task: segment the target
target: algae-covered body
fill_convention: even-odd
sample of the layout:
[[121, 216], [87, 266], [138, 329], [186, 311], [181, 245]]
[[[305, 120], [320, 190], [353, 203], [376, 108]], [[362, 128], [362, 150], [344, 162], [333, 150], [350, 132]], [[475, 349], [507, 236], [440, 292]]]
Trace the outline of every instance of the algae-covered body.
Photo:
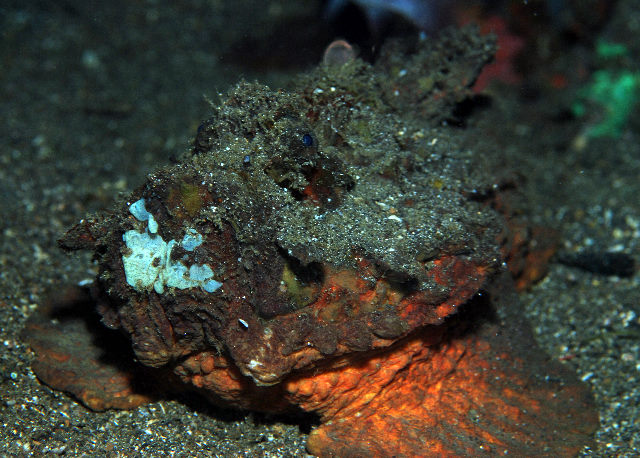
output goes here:
[[[433, 453], [473, 449], [425, 430], [438, 411], [428, 400], [441, 398], [428, 388], [459, 365], [463, 383], [483, 394], [470, 394], [446, 420], [466, 425], [473, 400], [484, 395], [487, 405], [495, 405], [504, 389], [480, 388], [487, 380], [472, 366], [480, 351], [488, 358], [492, 349], [481, 338], [450, 340], [445, 320], [480, 291], [502, 264], [497, 243], [503, 220], [475, 197], [491, 183], [474, 152], [459, 149], [449, 135], [442, 135], [455, 106], [470, 94], [470, 87], [493, 51], [492, 41], [467, 31], [443, 35], [438, 43], [422, 43], [411, 58], [391, 46], [373, 67], [356, 59], [340, 67], [323, 66], [300, 78], [290, 90], [275, 91], [257, 84], [241, 83], [224, 98], [212, 118], [202, 124], [193, 145], [179, 163], [159, 170], [111, 212], [82, 222], [62, 239], [63, 248], [93, 250], [101, 268], [94, 289], [104, 323], [129, 335], [137, 359], [146, 366], [170, 368], [181, 381], [198, 389], [213, 401], [268, 411], [285, 411], [294, 406], [318, 413], [325, 424], [313, 433], [309, 446], [313, 453], [412, 455], [422, 450], [424, 441], [432, 441]], [[511, 440], [482, 433], [483, 441], [515, 451], [523, 437]], [[404, 439], [396, 445], [375, 434], [390, 430]], [[538, 395], [512, 401], [525, 409]], [[525, 426], [520, 435], [532, 433]]]
[[[429, 90], [443, 95], [440, 116], [421, 112], [418, 99], [406, 111], [387, 102], [414, 88], [407, 69], [397, 68], [395, 76], [356, 60], [342, 67], [322, 67], [305, 77], [290, 91], [274, 91], [261, 85], [242, 83], [230, 92], [212, 118], [202, 124], [192, 149], [179, 164], [157, 171], [112, 214], [86, 222], [64, 240], [69, 247], [78, 245], [77, 230], [91, 231], [101, 268], [98, 285], [117, 302], [104, 308], [105, 321], [130, 333], [138, 360], [154, 367], [212, 347], [229, 352], [240, 370], [260, 384], [274, 384], [293, 369], [303, 367], [320, 358], [387, 345], [419, 326], [437, 323], [476, 292], [500, 260], [495, 240], [498, 228], [494, 214], [467, 196], [485, 184], [472, 177], [472, 155], [438, 140], [438, 125], [457, 98], [464, 96], [465, 86]], [[466, 76], [468, 85], [492, 52], [488, 41]], [[449, 281], [447, 270], [462, 269], [469, 275]], [[187, 247], [184, 239], [198, 236], [198, 243]], [[423, 100], [430, 92], [415, 92], [411, 96]]]

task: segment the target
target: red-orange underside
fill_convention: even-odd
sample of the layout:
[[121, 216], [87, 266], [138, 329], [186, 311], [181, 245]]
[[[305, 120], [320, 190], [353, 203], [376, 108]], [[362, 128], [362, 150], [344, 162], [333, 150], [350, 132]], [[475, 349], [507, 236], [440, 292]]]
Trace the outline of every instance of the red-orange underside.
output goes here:
[[503, 352], [483, 336], [467, 334], [435, 346], [425, 345], [422, 334], [410, 339], [386, 354], [356, 364], [287, 382], [288, 396], [303, 408], [321, 413], [323, 424], [311, 433], [308, 442], [309, 452], [323, 456], [475, 456], [480, 454], [522, 456], [539, 456], [549, 453], [555, 456], [570, 456], [578, 452], [597, 425], [597, 418], [590, 408], [588, 391], [579, 384], [562, 384], [543, 380], [549, 369], [534, 364], [530, 368], [526, 361], [508, 352]]
[[257, 387], [222, 356], [204, 352], [184, 364], [190, 366], [183, 380], [234, 405], [268, 411], [282, 411], [293, 405], [318, 414], [322, 424], [311, 433], [308, 442], [309, 452], [322, 456], [474, 456], [480, 454], [522, 456], [572, 456], [589, 443], [598, 423], [589, 390], [567, 369], [557, 362], [549, 360], [536, 346], [528, 328], [514, 311], [519, 304], [510, 302], [518, 298], [508, 290], [493, 295], [492, 301], [514, 309], [500, 319], [493, 315], [488, 302], [476, 300], [466, 306], [479, 309], [453, 318], [447, 326], [428, 326], [388, 348], [372, 352], [350, 354], [289, 377], [281, 384], [270, 387]]
[[[494, 281], [491, 292], [466, 304], [461, 312], [447, 320], [445, 325], [427, 325], [386, 348], [352, 353], [316, 362], [311, 369], [295, 372], [274, 386], [259, 386], [246, 376], [224, 355], [204, 352], [191, 356], [173, 369], [182, 379], [213, 399], [246, 408], [278, 412], [299, 408], [319, 415], [321, 423], [309, 436], [308, 448], [311, 453], [322, 456], [463, 456], [508, 454], [512, 456], [571, 456], [591, 442], [598, 420], [588, 388], [560, 363], [548, 359], [536, 346], [528, 327], [522, 320], [511, 279]], [[34, 368], [40, 378], [55, 388], [72, 392], [92, 408], [128, 408], [151, 399], [130, 386], [136, 369], [132, 367], [123, 372], [116, 366], [104, 373], [104, 360], [100, 351], [92, 350], [77, 356], [79, 348], [92, 348], [96, 345], [89, 333], [78, 328], [65, 330], [62, 340], [59, 324], [30, 323], [27, 329], [32, 346], [39, 356]], [[166, 375], [150, 373], [144, 377], [149, 380], [166, 380]]]

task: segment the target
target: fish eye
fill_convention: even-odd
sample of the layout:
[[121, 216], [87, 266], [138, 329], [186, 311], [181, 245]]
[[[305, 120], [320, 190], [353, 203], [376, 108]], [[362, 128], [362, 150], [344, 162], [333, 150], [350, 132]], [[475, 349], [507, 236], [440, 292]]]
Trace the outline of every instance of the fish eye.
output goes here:
[[313, 146], [314, 142], [314, 140], [311, 134], [307, 133], [305, 134], [304, 134], [302, 138], [302, 142], [305, 147], [309, 147]]

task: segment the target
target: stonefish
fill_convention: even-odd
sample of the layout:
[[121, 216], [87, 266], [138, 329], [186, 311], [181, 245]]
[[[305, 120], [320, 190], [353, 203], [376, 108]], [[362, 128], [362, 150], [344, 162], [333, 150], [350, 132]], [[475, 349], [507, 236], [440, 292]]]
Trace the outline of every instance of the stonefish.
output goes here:
[[[142, 185], [109, 212], [83, 220], [60, 240], [65, 250], [91, 249], [100, 269], [91, 294], [105, 325], [127, 334], [137, 361], [153, 374], [170, 374], [172, 389], [194, 389], [215, 403], [269, 412], [306, 411], [317, 414], [321, 424], [309, 434], [308, 452], [324, 456], [511, 455], [573, 455], [589, 442], [598, 422], [589, 392], [570, 371], [540, 353], [522, 317], [509, 273], [504, 268], [500, 242], [508, 226], [489, 200], [492, 168], [456, 142], [456, 127], [450, 127], [456, 107], [470, 96], [473, 82], [494, 51], [493, 41], [465, 28], [415, 45], [411, 55], [398, 44], [387, 46], [373, 66], [356, 59], [337, 66], [324, 65], [298, 78], [290, 89], [275, 91], [259, 84], [241, 83], [231, 90], [199, 130], [192, 147], [177, 164], [154, 171]], [[91, 408], [126, 407], [141, 401], [122, 386], [100, 395], [82, 385], [84, 378], [50, 353], [67, 351], [42, 330], [53, 324], [31, 322], [27, 334], [38, 356], [33, 368], [45, 383], [72, 392]], [[91, 354], [74, 359], [85, 364]]]

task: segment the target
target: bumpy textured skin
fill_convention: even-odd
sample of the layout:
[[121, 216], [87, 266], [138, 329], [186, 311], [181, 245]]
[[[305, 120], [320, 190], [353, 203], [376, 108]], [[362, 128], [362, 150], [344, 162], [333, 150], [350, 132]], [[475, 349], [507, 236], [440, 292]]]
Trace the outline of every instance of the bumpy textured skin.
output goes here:
[[[468, 196], [491, 185], [490, 174], [470, 152], [456, 148], [455, 138], [441, 124], [464, 99], [483, 65], [492, 57], [492, 42], [467, 30], [443, 34], [438, 43], [420, 43], [417, 54], [409, 57], [393, 46], [384, 51], [375, 68], [355, 59], [338, 68], [324, 66], [301, 78], [290, 91], [276, 91], [254, 84], [239, 84], [201, 127], [193, 146], [179, 164], [159, 170], [110, 213], [84, 220], [60, 241], [64, 249], [93, 249], [101, 270], [92, 291], [104, 323], [129, 335], [136, 359], [144, 365], [170, 371], [183, 383], [217, 402], [274, 413], [299, 408], [319, 414], [323, 424], [310, 435], [309, 449], [313, 454], [342, 456], [503, 453], [575, 453], [596, 425], [587, 390], [575, 380], [541, 383], [542, 372], [565, 376], [561, 370], [509, 343], [510, 329], [489, 316], [493, 306], [473, 298], [488, 287], [502, 264], [498, 239], [504, 228], [501, 216], [489, 206]], [[125, 231], [146, 229], [128, 210], [140, 198], [158, 223], [158, 235], [165, 240], [180, 240], [188, 229], [203, 235], [203, 243], [194, 250], [175, 249], [171, 259], [210, 266], [222, 287], [213, 293], [197, 288], [156, 290], [128, 284], [122, 261], [129, 252], [122, 239]], [[520, 333], [526, 344], [531, 349], [529, 333]], [[468, 313], [456, 314], [463, 304]], [[485, 312], [474, 316], [474, 307]]]
[[[571, 456], [577, 454], [598, 424], [589, 390], [557, 362], [550, 362], [532, 342], [528, 328], [518, 326], [518, 305], [511, 280], [505, 276], [491, 285], [492, 307], [511, 308], [509, 320], [489, 318], [490, 309], [480, 299], [471, 303], [477, 310], [454, 318], [438, 344], [433, 345], [434, 331], [428, 328], [404, 341], [391, 351], [360, 364], [351, 364], [343, 369], [330, 370], [312, 378], [302, 378], [288, 383], [288, 388], [304, 407], [321, 413], [326, 423], [313, 431], [308, 441], [308, 448], [313, 453], [324, 456], [425, 456], [505, 456]], [[518, 342], [530, 342], [525, 344], [514, 343], [511, 337], [516, 332], [524, 333]]]

